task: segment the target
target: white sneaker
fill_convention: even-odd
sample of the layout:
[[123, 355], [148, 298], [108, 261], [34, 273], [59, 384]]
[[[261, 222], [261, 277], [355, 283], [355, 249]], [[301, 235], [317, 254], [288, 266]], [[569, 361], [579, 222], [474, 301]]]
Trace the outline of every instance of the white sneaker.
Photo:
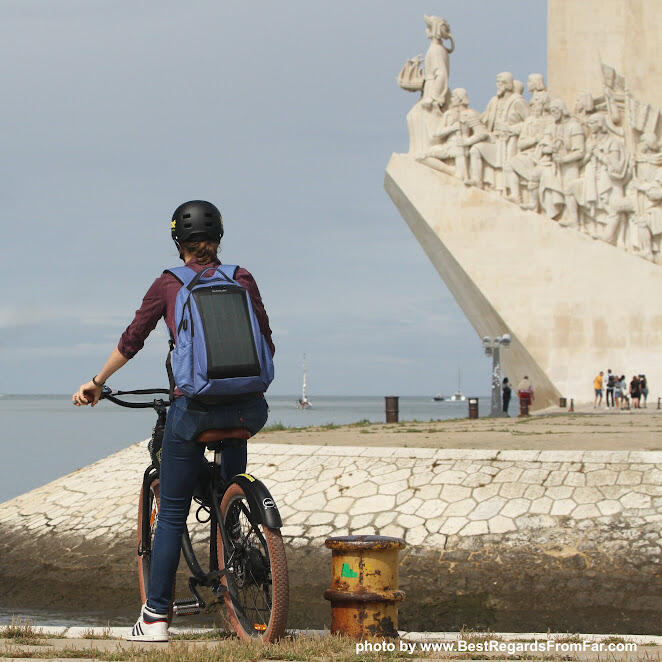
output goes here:
[[131, 633], [124, 638], [130, 641], [155, 642], [166, 642], [169, 640], [167, 614], [159, 614], [143, 604], [139, 619], [133, 627]]

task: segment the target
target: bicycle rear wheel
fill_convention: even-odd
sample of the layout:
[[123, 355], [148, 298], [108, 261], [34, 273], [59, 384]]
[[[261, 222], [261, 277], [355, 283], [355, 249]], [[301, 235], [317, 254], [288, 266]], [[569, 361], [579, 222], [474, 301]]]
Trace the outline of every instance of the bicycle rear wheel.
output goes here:
[[[149, 486], [148, 508], [145, 510], [144, 488], [144, 482], [140, 492], [137, 527], [139, 550], [150, 549], [148, 553], [139, 554], [137, 558], [138, 566], [138, 573], [141, 601], [144, 605], [147, 600], [149, 578], [151, 563], [151, 553], [158, 516], [160, 503], [159, 478], [154, 476]], [[173, 618], [173, 602], [168, 611], [168, 624], [171, 625]], [[146, 517], [146, 529], [148, 533], [147, 540], [143, 540], [143, 522]], [[175, 590], [175, 579], [173, 579], [172, 599], [174, 600]]]
[[280, 531], [256, 522], [242, 487], [234, 482], [224, 494], [220, 506], [222, 520], [219, 526], [223, 526], [232, 542], [231, 549], [225, 549], [220, 531], [217, 536], [217, 549], [219, 564], [226, 569], [222, 581], [228, 590], [225, 594], [225, 601], [230, 621], [239, 637], [244, 640], [259, 638], [266, 642], [275, 641], [285, 633], [289, 604], [289, 580], [284, 545]]

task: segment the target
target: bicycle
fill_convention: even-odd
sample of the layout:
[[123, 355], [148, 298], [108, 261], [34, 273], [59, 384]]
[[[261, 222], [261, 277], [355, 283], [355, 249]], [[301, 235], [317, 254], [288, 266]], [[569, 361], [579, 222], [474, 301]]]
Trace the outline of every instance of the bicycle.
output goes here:
[[[220, 472], [222, 448], [250, 438], [250, 431], [243, 428], [227, 429], [210, 429], [201, 433], [195, 441], [203, 444], [214, 453], [213, 461], [207, 461], [195, 491], [194, 500], [198, 505], [196, 520], [210, 525], [208, 573], [203, 569], [195, 555], [187, 526], [182, 536], [182, 551], [191, 574], [188, 583], [192, 598], [174, 601], [174, 593], [168, 620], [170, 625], [174, 616], [193, 615], [224, 602], [232, 627], [242, 640], [260, 639], [266, 642], [276, 641], [285, 631], [289, 602], [289, 584], [286, 555], [280, 530], [282, 522], [278, 509], [266, 486], [251, 474], [240, 474], [223, 483]], [[147, 599], [152, 543], [159, 511], [159, 475], [161, 446], [169, 401], [157, 397], [149, 402], [124, 401], [117, 396], [167, 394], [167, 389], [143, 389], [127, 391], [114, 391], [104, 386], [101, 397], [121, 406], [132, 408], [153, 408], [158, 416], [148, 445], [151, 463], [144, 472], [138, 507], [138, 575], [142, 603]], [[206, 601], [200, 591], [201, 586], [210, 589], [213, 598]]]

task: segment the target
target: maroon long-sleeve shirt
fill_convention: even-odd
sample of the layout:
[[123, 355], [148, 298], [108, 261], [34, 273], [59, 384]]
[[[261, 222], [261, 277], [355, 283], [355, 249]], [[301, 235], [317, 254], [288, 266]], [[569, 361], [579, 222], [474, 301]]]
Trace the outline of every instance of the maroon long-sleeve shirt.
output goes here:
[[[137, 311], [134, 318], [122, 335], [118, 344], [118, 350], [126, 359], [131, 359], [144, 345], [145, 340], [161, 318], [165, 319], [166, 324], [173, 338], [176, 338], [174, 316], [176, 296], [181, 287], [181, 282], [170, 273], [164, 273], [154, 281], [144, 297], [141, 306]], [[275, 352], [268, 316], [264, 307], [257, 284], [250, 273], [245, 269], [238, 267], [234, 279], [248, 291], [261, 331], [271, 350], [272, 356]], [[206, 267], [218, 266], [221, 262], [217, 260], [212, 263], [204, 266], [194, 260], [186, 264], [197, 273]]]

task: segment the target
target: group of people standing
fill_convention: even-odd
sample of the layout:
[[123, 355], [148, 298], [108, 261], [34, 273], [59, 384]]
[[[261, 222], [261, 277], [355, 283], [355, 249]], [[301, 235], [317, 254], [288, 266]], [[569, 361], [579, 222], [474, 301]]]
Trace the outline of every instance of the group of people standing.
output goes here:
[[593, 383], [594, 391], [594, 408], [602, 406], [603, 390], [605, 394], [605, 404], [608, 409], [625, 409], [646, 407], [649, 390], [645, 374], [633, 375], [629, 383], [624, 375], [618, 376], [608, 369], [606, 377], [603, 370], [596, 376]]

